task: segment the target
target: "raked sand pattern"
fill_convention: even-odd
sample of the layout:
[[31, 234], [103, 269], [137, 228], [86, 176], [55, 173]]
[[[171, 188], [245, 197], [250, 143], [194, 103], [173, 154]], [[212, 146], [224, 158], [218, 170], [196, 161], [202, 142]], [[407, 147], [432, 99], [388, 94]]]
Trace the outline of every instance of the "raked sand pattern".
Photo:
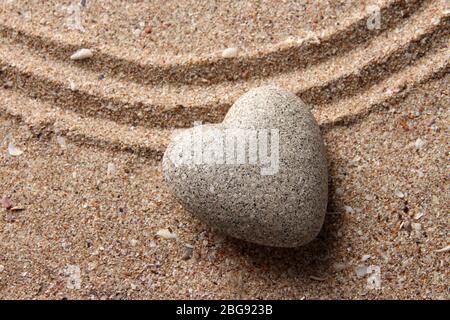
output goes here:
[[[332, 0], [326, 5], [305, 4], [291, 9], [289, 2], [225, 6], [222, 2], [185, 1], [182, 7], [172, 0], [157, 8], [143, 2], [111, 1], [80, 6], [74, 1], [3, 1], [0, 6], [0, 137], [2, 144], [0, 159], [0, 194], [25, 210], [0, 210], [0, 298], [66, 298], [446, 298], [448, 285], [448, 213], [446, 161], [449, 94], [449, 8], [445, 1], [389, 0], [383, 1], [349, 1], [345, 7]], [[248, 89], [271, 83], [297, 94], [309, 105], [322, 130], [327, 147], [330, 175], [330, 200], [325, 226], [319, 238], [304, 248], [285, 250], [264, 248], [221, 237], [185, 212], [169, 195], [162, 180], [160, 160], [174, 129], [192, 126], [195, 121], [220, 123], [233, 102]], [[73, 61], [69, 57], [80, 48], [89, 48], [94, 54], [89, 60]], [[6, 150], [12, 142], [25, 151], [15, 158]], [[171, 239], [155, 235], [166, 228]], [[74, 285], [69, 281], [74, 273], [81, 280]], [[374, 19], [373, 5], [380, 17], [379, 26]], [[184, 255], [189, 245], [193, 246], [192, 257]]]

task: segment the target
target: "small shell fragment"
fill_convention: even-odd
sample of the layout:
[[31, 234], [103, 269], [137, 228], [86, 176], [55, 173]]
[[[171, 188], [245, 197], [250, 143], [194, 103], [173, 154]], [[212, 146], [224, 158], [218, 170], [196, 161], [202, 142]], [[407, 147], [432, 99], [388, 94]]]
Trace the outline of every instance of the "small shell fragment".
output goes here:
[[424, 215], [424, 213], [425, 212], [422, 211], [418, 212], [416, 215], [415, 213], [414, 219], [417, 220], [421, 219]]
[[415, 142], [414, 144], [416, 149], [417, 150], [421, 149], [426, 143], [426, 141], [425, 141], [420, 138], [418, 138]]
[[19, 156], [23, 154], [23, 150], [22, 150], [14, 145], [11, 141], [8, 146], [8, 151], [9, 155], [14, 156]]
[[15, 212], [23, 211], [26, 209], [23, 207], [13, 207], [9, 210]]
[[70, 58], [72, 60], [82, 60], [90, 58], [93, 56], [93, 52], [89, 49], [83, 48], [81, 49], [80, 49], [73, 54], [72, 55]]
[[56, 140], [59, 145], [62, 149], [66, 149], [67, 147], [67, 145], [64, 137], [60, 136], [56, 136]]
[[166, 239], [176, 239], [177, 237], [177, 235], [176, 234], [171, 232], [170, 230], [166, 229], [160, 229], [156, 234], [156, 236]]
[[371, 255], [366, 254], [368, 255], [363, 255], [361, 259], [362, 262], [364, 262], [370, 259], [371, 257]]
[[234, 47], [230, 47], [232, 48], [228, 48], [222, 51], [222, 57], [225, 58], [232, 58], [237, 56], [239, 51], [238, 48]]
[[402, 192], [398, 190], [397, 190], [394, 192], [397, 197], [400, 198], [404, 198], [405, 196], [406, 195]]

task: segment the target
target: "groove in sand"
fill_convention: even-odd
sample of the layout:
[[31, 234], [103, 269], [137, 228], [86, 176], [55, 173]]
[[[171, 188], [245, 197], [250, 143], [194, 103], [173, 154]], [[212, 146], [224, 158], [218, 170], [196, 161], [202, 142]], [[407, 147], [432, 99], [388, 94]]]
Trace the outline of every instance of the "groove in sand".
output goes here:
[[[134, 153], [159, 160], [163, 153], [170, 139], [170, 130], [154, 129], [148, 129], [140, 127], [134, 128], [105, 120], [93, 118], [83, 118], [69, 111], [56, 110], [40, 101], [19, 95], [11, 90], [0, 89], [0, 95], [3, 101], [0, 105], [2, 112], [22, 121], [31, 127], [44, 132], [56, 132], [66, 135], [75, 142]], [[360, 121], [371, 112], [401, 100], [416, 86], [432, 78], [442, 76], [448, 72], [448, 61], [446, 47], [434, 56], [422, 58], [422, 63], [407, 68], [384, 83], [379, 85], [370, 91], [355, 98], [344, 100], [339, 103], [346, 105], [350, 105], [352, 109], [351, 113], [341, 112], [336, 113], [333, 107], [327, 112], [315, 112], [315, 116], [323, 130], [328, 130], [337, 125], [346, 125]], [[389, 90], [403, 85], [407, 86], [402, 90]]]
[[[173, 65], [169, 75], [177, 76], [178, 82], [169, 84], [165, 83], [149, 87], [129, 79], [125, 81], [111, 77], [103, 80], [104, 87], [98, 85], [99, 81], [95, 63], [104, 62], [101, 53], [98, 61], [85, 64], [75, 64], [59, 60], [68, 50], [69, 44], [46, 37], [40, 37], [36, 33], [8, 30], [7, 26], [0, 24], [0, 32], [8, 36], [0, 46], [0, 64], [2, 71], [0, 78], [14, 82], [13, 90], [2, 90], [4, 112], [44, 132], [59, 132], [80, 143], [142, 154], [154, 158], [159, 158], [168, 142], [171, 128], [189, 126], [196, 120], [207, 122], [220, 122], [233, 101], [241, 94], [252, 87], [269, 83], [274, 83], [296, 93], [313, 107], [313, 112], [324, 130], [340, 125], [361, 121], [369, 113], [402, 98], [410, 89], [432, 77], [437, 77], [448, 71], [448, 30], [449, 17], [440, 1], [413, 1], [403, 14], [409, 18], [401, 20], [393, 9], [403, 6], [405, 1], [391, 1], [382, 9], [388, 16], [383, 29], [373, 33], [362, 42], [342, 37], [349, 30], [358, 35], [362, 20], [356, 20], [337, 32], [325, 34], [319, 43], [313, 45], [323, 49], [334, 39], [343, 39], [334, 42], [333, 54], [311, 61], [309, 57], [318, 57], [312, 50], [305, 58], [307, 62], [320, 62], [305, 69], [300, 61], [295, 67], [261, 74], [261, 78], [248, 81], [224, 82], [219, 78], [207, 87], [202, 84], [188, 85], [189, 81], [172, 72], [181, 65]], [[183, 65], [196, 71], [203, 62]], [[270, 63], [285, 65], [282, 55]], [[238, 61], [251, 64], [255, 57], [250, 56]], [[264, 59], [284, 51], [265, 52]], [[304, 44], [293, 48], [310, 48], [311, 44]], [[264, 69], [264, 63], [259, 60], [258, 68]], [[56, 51], [50, 50], [48, 46], [55, 44]], [[220, 63], [220, 58], [207, 63]], [[138, 65], [136, 61], [131, 61], [131, 66]], [[389, 24], [389, 17], [396, 22]], [[357, 48], [349, 47], [355, 44], [359, 44]], [[112, 63], [116, 63], [118, 59], [112, 58]], [[48, 56], [57, 59], [49, 61]], [[407, 87], [403, 91], [396, 88]]]
[[[118, 47], [111, 53], [107, 52], [88, 43], [83, 44], [96, 50], [96, 59], [80, 65], [100, 73], [105, 71], [108, 66], [108, 72], [116, 76], [126, 76], [128, 80], [144, 84], [177, 83], [204, 85], [226, 81], [234, 81], [238, 79], [245, 79], [242, 75], [242, 70], [247, 70], [251, 74], [263, 78], [305, 67], [323, 60], [335, 55], [341, 55], [358, 45], [362, 45], [370, 38], [395, 27], [398, 22], [412, 14], [425, 3], [431, 0], [389, 0], [380, 7], [380, 13], [383, 18], [383, 22], [380, 29], [368, 30], [367, 21], [370, 17], [369, 13], [354, 12], [346, 21], [345, 25], [335, 26], [323, 31], [316, 41], [308, 41], [295, 45], [291, 45], [285, 48], [265, 48], [237, 58], [225, 59], [214, 56], [202, 57], [196, 60], [191, 59], [161, 64]], [[59, 59], [64, 60], [79, 48], [79, 43], [71, 43], [62, 37], [48, 37], [48, 30], [41, 29], [28, 30], [17, 23], [13, 26], [6, 18], [0, 25], [0, 34]]]
[[[98, 80], [98, 74], [80, 69], [70, 64], [57, 61], [50, 61], [28, 51], [26, 47], [9, 43], [0, 48], [0, 63], [5, 69], [2, 77], [19, 80], [20, 85], [18, 89], [27, 94], [50, 101], [86, 116], [99, 116], [119, 123], [146, 126], [167, 127], [188, 127], [196, 120], [207, 122], [219, 122], [237, 97], [250, 88], [269, 83], [273, 83], [297, 93], [305, 102], [317, 107], [363, 91], [394, 72], [422, 57], [427, 52], [447, 43], [449, 16], [444, 14], [439, 5], [432, 3], [422, 8], [398, 27], [398, 32], [384, 33], [372, 40], [368, 47], [356, 48], [345, 55], [330, 59], [305, 70], [291, 72], [274, 78], [253, 80], [243, 83], [213, 85], [207, 88], [192, 86], [165, 86], [147, 87], [132, 83], [112, 79]], [[77, 84], [75, 89], [71, 88], [71, 81]], [[130, 91], [136, 94], [130, 96]]]

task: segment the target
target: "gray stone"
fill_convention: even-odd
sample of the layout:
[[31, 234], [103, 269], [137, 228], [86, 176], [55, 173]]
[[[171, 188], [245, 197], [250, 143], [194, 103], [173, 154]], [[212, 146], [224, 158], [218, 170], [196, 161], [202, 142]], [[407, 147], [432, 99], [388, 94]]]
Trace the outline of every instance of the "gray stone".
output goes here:
[[263, 245], [281, 247], [294, 247], [303, 245], [314, 239], [322, 227], [327, 207], [327, 166], [324, 146], [319, 127], [309, 110], [298, 97], [293, 94], [274, 87], [261, 87], [250, 91], [238, 99], [230, 109], [223, 122], [215, 125], [199, 125], [177, 132], [165, 153], [162, 164], [165, 179], [170, 190], [185, 208], [207, 224], [233, 237]]

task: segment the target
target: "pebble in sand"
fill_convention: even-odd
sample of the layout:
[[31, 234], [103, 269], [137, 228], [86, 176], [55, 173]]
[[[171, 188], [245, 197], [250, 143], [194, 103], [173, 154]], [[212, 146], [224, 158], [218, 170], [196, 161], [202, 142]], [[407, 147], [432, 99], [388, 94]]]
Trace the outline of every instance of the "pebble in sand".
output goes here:
[[[236, 101], [221, 124], [197, 126], [178, 133], [166, 150], [163, 160], [163, 169], [165, 178], [170, 190], [186, 209], [211, 226], [231, 236], [262, 245], [281, 247], [295, 247], [303, 245], [315, 238], [322, 226], [327, 206], [327, 165], [324, 146], [318, 125], [309, 110], [298, 97], [293, 94], [274, 87], [261, 87], [250, 91]], [[238, 161], [239, 150], [245, 150], [245, 160]], [[195, 141], [200, 141], [200, 149], [194, 149], [199, 146]], [[198, 150], [202, 150], [198, 159]]]
[[70, 58], [72, 60], [82, 60], [91, 58], [93, 55], [93, 54], [92, 50], [84, 48], [82, 48], [74, 53]]

